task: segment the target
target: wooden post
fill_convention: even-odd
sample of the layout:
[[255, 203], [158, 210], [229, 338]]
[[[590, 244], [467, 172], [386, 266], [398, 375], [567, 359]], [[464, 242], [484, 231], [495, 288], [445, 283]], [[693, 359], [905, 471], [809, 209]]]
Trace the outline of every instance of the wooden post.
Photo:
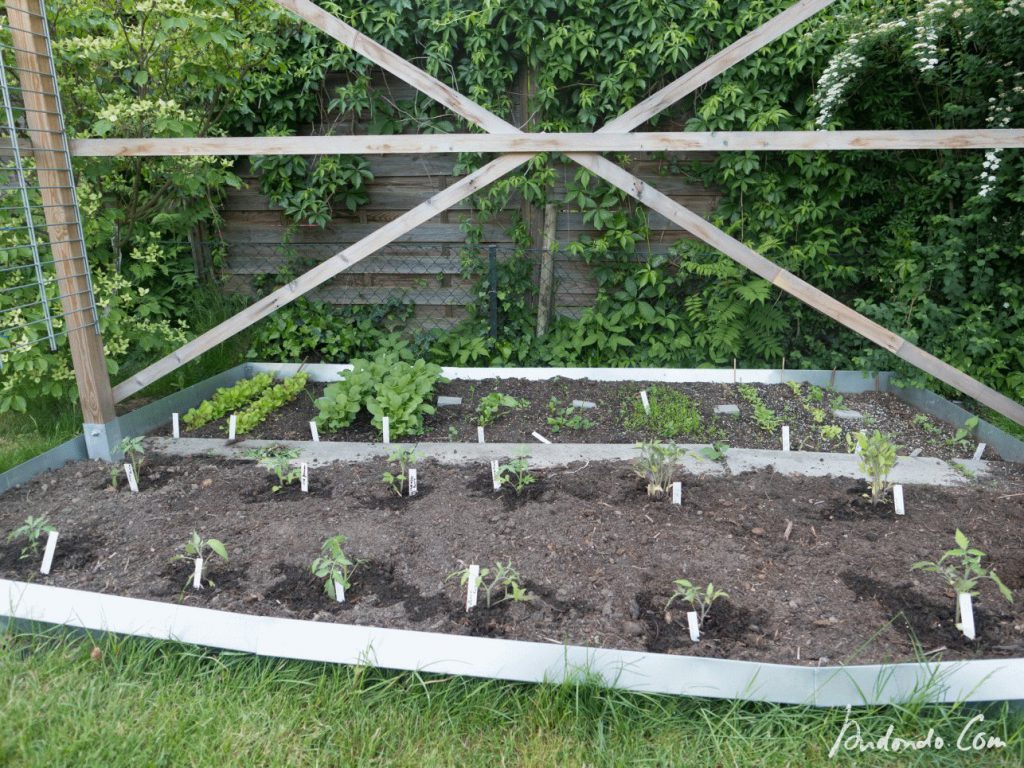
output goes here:
[[[528, 133], [534, 131], [537, 122], [533, 119], [531, 105], [536, 99], [536, 89], [537, 73], [534, 68], [524, 66], [518, 78], [518, 100], [516, 104], [520, 129]], [[544, 223], [542, 207], [528, 200], [524, 194], [521, 203], [520, 212], [528, 234], [530, 249], [541, 249], [542, 245]], [[539, 258], [536, 263], [540, 262]]]
[[553, 301], [554, 265], [554, 250], [556, 243], [557, 206], [550, 203], [545, 206], [544, 213], [544, 228], [543, 249], [541, 257], [538, 304], [537, 327], [537, 336], [543, 336], [549, 325]]
[[94, 300], [89, 279], [85, 250], [56, 81], [54, 77], [43, 3], [39, 0], [7, 0], [6, 5], [29, 133], [43, 202], [50, 246], [57, 274], [66, 331], [72, 356], [91, 458], [111, 459], [110, 437], [116, 443], [119, 435], [107, 435], [107, 427], [116, 417], [102, 340], [94, 313]]

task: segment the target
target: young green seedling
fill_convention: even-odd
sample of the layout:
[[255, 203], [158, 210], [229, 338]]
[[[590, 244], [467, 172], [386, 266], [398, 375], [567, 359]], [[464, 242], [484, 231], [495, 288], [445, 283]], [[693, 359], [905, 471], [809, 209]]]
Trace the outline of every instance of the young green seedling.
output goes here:
[[896, 464], [896, 446], [876, 429], [870, 437], [862, 432], [847, 435], [848, 449], [860, 456], [860, 468], [867, 476], [871, 486], [871, 500], [874, 505], [881, 498], [889, 487], [888, 478], [889, 473]]
[[193, 560], [195, 565], [192, 580], [193, 589], [201, 589], [204, 578], [210, 586], [215, 586], [214, 582], [205, 575], [210, 555], [216, 555], [226, 562], [228, 561], [228, 554], [225, 546], [219, 539], [203, 539], [198, 532], [193, 531], [189, 539], [184, 546], [184, 552], [173, 556], [172, 561], [183, 560]]
[[325, 592], [330, 598], [339, 602], [344, 602], [346, 590], [350, 589], [352, 576], [360, 561], [354, 561], [341, 549], [348, 541], [347, 537], [340, 535], [336, 535], [325, 540], [322, 545], [321, 556], [315, 559], [311, 565], [312, 574], [325, 581]]
[[[481, 568], [471, 565], [448, 575], [446, 581], [459, 576], [460, 586], [467, 586], [484, 592], [486, 608], [508, 600], [515, 602], [527, 602], [536, 598], [521, 585], [521, 577], [510, 561], [504, 565], [500, 561], [491, 568], [487, 567]], [[502, 595], [497, 600], [493, 598], [498, 594]]]
[[713, 604], [719, 599], [728, 597], [728, 593], [714, 588], [713, 583], [709, 582], [705, 588], [699, 588], [687, 579], [680, 579], [673, 582], [675, 589], [665, 606], [666, 618], [671, 619], [667, 611], [676, 599], [680, 599], [684, 602], [689, 604], [693, 609], [688, 617], [690, 628], [691, 639], [695, 642], [699, 640], [699, 632]]
[[130, 490], [134, 493], [138, 493], [141, 468], [143, 464], [145, 451], [142, 437], [126, 437], [119, 443], [119, 449], [127, 460], [123, 467]]
[[666, 493], [672, 482], [672, 477], [679, 462], [687, 452], [674, 444], [668, 444], [653, 442], [637, 443], [636, 447], [640, 449], [641, 455], [634, 463], [633, 468], [636, 475], [647, 482], [647, 494], [651, 497], [658, 498]]
[[549, 415], [546, 420], [552, 434], [556, 434], [563, 429], [582, 430], [592, 429], [594, 422], [582, 414], [577, 413], [577, 406], [573, 405], [562, 407], [560, 401], [553, 396], [548, 403]]
[[[292, 461], [300, 455], [296, 449], [270, 448], [255, 453], [259, 460], [259, 465], [265, 468], [277, 478], [277, 484], [272, 486], [272, 492], [277, 493], [287, 486], [292, 484], [301, 479], [302, 475], [302, 468], [293, 466]], [[246, 455], [254, 455], [252, 452]]]
[[729, 444], [722, 442], [714, 442], [712, 445], [701, 448], [698, 452], [700, 456], [710, 461], [718, 461], [724, 459], [729, 449]]
[[10, 543], [22, 539], [27, 542], [20, 552], [19, 559], [24, 559], [37, 556], [40, 548], [40, 540], [44, 533], [48, 534], [56, 530], [47, 520], [44, 516], [30, 516], [26, 518], [22, 524], [9, 533], [6, 540]]
[[954, 436], [946, 441], [946, 447], [954, 447], [967, 448], [970, 443], [969, 437], [972, 431], [979, 425], [979, 418], [976, 416], [972, 416], [965, 421], [964, 426], [956, 430]]
[[839, 438], [842, 433], [842, 428], [838, 425], [826, 425], [821, 427], [820, 434], [823, 441], [827, 442], [831, 442]]
[[423, 457], [412, 449], [398, 449], [389, 456], [390, 461], [398, 464], [398, 474], [386, 470], [382, 477], [382, 482], [387, 485], [399, 496], [405, 496], [409, 487], [410, 474], [413, 466]]
[[[912, 570], [920, 570], [939, 574], [948, 586], [957, 593], [957, 601], [955, 615], [955, 627], [962, 629], [962, 603], [970, 604], [968, 599], [962, 601], [961, 596], [973, 597], [978, 594], [975, 588], [980, 580], [988, 579], [996, 585], [1000, 593], [1008, 602], [1013, 603], [1013, 593], [1001, 580], [993, 570], [984, 568], [981, 564], [982, 558], [986, 556], [983, 551], [970, 547], [968, 537], [957, 528], [955, 534], [956, 547], [944, 552], [938, 561], [922, 561], [912, 564]], [[973, 634], [973, 615], [971, 621], [971, 630], [969, 634]]]
[[136, 477], [141, 478], [141, 469], [144, 463], [145, 449], [143, 443], [143, 439], [140, 435], [139, 437], [127, 437], [122, 440], [119, 445], [120, 451], [131, 465]]
[[536, 483], [536, 477], [529, 472], [529, 454], [525, 449], [521, 449], [511, 461], [498, 467], [498, 480], [500, 485], [510, 485], [515, 489], [517, 496], [528, 486]]
[[513, 410], [528, 408], [531, 402], [498, 392], [494, 392], [487, 395], [480, 400], [476, 410], [478, 424], [482, 427], [493, 423], [499, 416], [504, 415]]

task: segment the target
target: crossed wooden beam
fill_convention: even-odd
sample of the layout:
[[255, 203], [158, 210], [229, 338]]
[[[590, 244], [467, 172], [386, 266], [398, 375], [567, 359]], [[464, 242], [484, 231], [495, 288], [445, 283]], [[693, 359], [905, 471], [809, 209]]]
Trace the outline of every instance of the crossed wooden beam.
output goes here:
[[1024, 425], [1024, 407], [907, 341], [769, 260], [619, 166], [596, 153], [605, 151], [670, 150], [736, 150], [950, 148], [1024, 147], [1024, 130], [737, 133], [677, 133], [631, 134], [634, 129], [831, 4], [835, 0], [799, 0], [783, 12], [591, 134], [527, 134], [364, 35], [309, 0], [273, 0], [280, 5], [491, 135], [269, 138], [86, 140], [73, 143], [75, 155], [201, 155], [499, 151], [505, 153], [262, 299], [116, 386], [113, 391], [115, 402], [124, 399], [320, 285], [371, 254], [522, 165], [542, 151], [561, 151], [584, 167], [784, 291], [925, 372], [950, 385], [1019, 424]]

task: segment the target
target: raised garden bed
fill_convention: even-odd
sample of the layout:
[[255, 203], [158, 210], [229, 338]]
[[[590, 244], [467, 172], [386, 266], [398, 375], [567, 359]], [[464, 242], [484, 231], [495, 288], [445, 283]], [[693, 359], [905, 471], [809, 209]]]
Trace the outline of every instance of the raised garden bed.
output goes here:
[[[987, 423], [957, 435], [971, 414], [924, 390], [893, 391], [887, 373], [871, 379], [852, 372], [544, 370], [446, 369], [453, 381], [433, 394], [464, 397], [461, 407], [427, 417], [417, 497], [399, 499], [380, 482], [390, 450], [364, 421], [310, 443], [311, 396], [302, 395], [237, 444], [228, 444], [216, 423], [203, 428], [216, 439], [151, 440], [138, 494], [108, 491], [109, 469], [85, 462], [56, 468], [85, 455], [82, 437], [0, 476], [0, 530], [11, 530], [29, 514], [44, 514], [62, 533], [50, 576], [18, 558], [18, 544], [0, 548], [0, 594], [9, 605], [2, 616], [197, 643], [253, 653], [523, 680], [556, 680], [594, 672], [613, 685], [638, 690], [831, 705], [895, 702], [922, 692], [931, 701], [1019, 699], [1024, 615], [985, 581], [974, 605], [979, 639], [969, 642], [953, 625], [954, 597], [938, 576], [909, 569], [917, 560], [938, 558], [961, 527], [1012, 590], [1024, 586], [1019, 516], [1024, 507], [1024, 467], [996, 461], [971, 462], [976, 437], [991, 444], [984, 458], [1024, 459], [1024, 445]], [[728, 456], [715, 462], [692, 451], [684, 460], [682, 505], [647, 498], [628, 465], [636, 439], [669, 437], [649, 428], [621, 425], [640, 392], [657, 384], [689, 396], [705, 428], [671, 436], [675, 442], [730, 442]], [[890, 497], [875, 507], [863, 500], [857, 459], [842, 446], [817, 444], [803, 436], [821, 430], [806, 402], [812, 384], [869, 418], [851, 428], [882, 429], [919, 458], [901, 458], [890, 477], [904, 485], [908, 515], [896, 518]], [[183, 414], [220, 388], [263, 371], [308, 371], [311, 395], [336, 378], [339, 366], [285, 366], [250, 363], [119, 418], [122, 435], [167, 434], [172, 411]], [[469, 562], [490, 565], [512, 562], [534, 600], [464, 611], [465, 589], [446, 577]], [[362, 560], [343, 605], [331, 600], [308, 570], [324, 539], [340, 532], [349, 537], [345, 552]], [[292, 435], [290, 446], [310, 467], [310, 492], [274, 491], [267, 471], [239, 458]], [[683, 604], [664, 607], [679, 577], [729, 592], [710, 611], [699, 644], [690, 641]], [[191, 590], [191, 562], [171, 562], [194, 529], [225, 542], [231, 557], [226, 564], [207, 558], [212, 587]], [[519, 445], [531, 449], [536, 480], [522, 495], [492, 489], [488, 460], [509, 458]], [[556, 445], [535, 443], [536, 420], [548, 418], [550, 397], [595, 401], [597, 408], [577, 411], [595, 423], [588, 429], [543, 430]], [[488, 426], [486, 445], [476, 445], [476, 402], [492, 390], [536, 401], [530, 410], [509, 413]], [[791, 428], [792, 453], [779, 453], [777, 440], [753, 420], [753, 404], [736, 385], [740, 383]], [[739, 404], [739, 419], [713, 413], [715, 404]], [[803, 380], [800, 394], [781, 382]]]
[[[437, 412], [424, 418], [424, 433], [414, 438], [426, 442], [477, 442], [480, 400], [496, 391], [530, 403], [521, 409], [507, 409], [484, 429], [487, 442], [537, 442], [532, 433], [536, 431], [555, 443], [632, 443], [643, 440], [668, 439], [686, 443], [723, 442], [734, 448], [781, 449], [780, 425], [789, 425], [792, 450], [846, 452], [845, 434], [861, 430], [882, 430], [898, 445], [903, 456], [917, 450], [921, 455], [961, 461], [973, 457], [978, 444], [973, 438], [885, 392], [844, 393], [804, 384], [798, 395], [791, 386], [780, 384], [744, 384], [580, 381], [560, 378], [538, 381], [513, 378], [452, 381], [438, 386], [436, 396], [461, 398], [461, 405], [437, 407]], [[245, 437], [269, 440], [310, 440], [309, 422], [318, 416], [316, 402], [328, 384], [310, 382], [304, 393], [271, 415]], [[349, 428], [333, 431], [321, 425], [318, 436], [324, 441], [381, 441], [381, 434], [363, 412]], [[671, 394], [673, 403], [662, 411], [654, 398], [655, 412], [649, 420], [639, 418], [641, 391]], [[182, 429], [183, 437], [227, 437], [228, 428], [226, 416], [194, 430]], [[765, 410], [767, 425], [760, 424], [745, 393], [754, 392]], [[736, 405], [739, 415], [717, 414], [714, 408], [721, 405]], [[999, 460], [998, 452], [987, 446], [983, 459]], [[570, 408], [574, 400], [595, 404], [594, 408]], [[859, 413], [863, 418], [846, 418], [835, 415], [835, 411]], [[155, 429], [154, 434], [170, 435], [170, 424]], [[581, 427], [565, 423], [576, 416]]]
[[[52, 575], [42, 578], [36, 561], [19, 561], [16, 543], [0, 549], [0, 577], [260, 615], [674, 654], [812, 665], [907, 661], [926, 653], [930, 660], [1019, 656], [1024, 648], [1024, 609], [1005, 602], [991, 584], [983, 583], [976, 604], [977, 641], [967, 641], [953, 626], [954, 599], [936, 575], [910, 571], [912, 562], [935, 558], [951, 546], [955, 529], [963, 528], [1012, 590], [1024, 588], [1024, 535], [1019, 528], [1024, 472], [1010, 469], [984, 486], [908, 488], [908, 515], [897, 519], [890, 504], [870, 505], [862, 481], [784, 476], [767, 471], [732, 477], [684, 477], [683, 505], [648, 498], [627, 464], [593, 463], [535, 470], [537, 481], [520, 495], [508, 488], [495, 494], [487, 465], [420, 465], [419, 496], [401, 499], [380, 482], [387, 461], [318, 467], [311, 476], [311, 495], [270, 493], [268, 473], [250, 460], [152, 458], [142, 474], [141, 493], [111, 492], [107, 468], [89, 463], [75, 463], [0, 497], [0, 530], [11, 530], [29, 511], [45, 515], [62, 533]], [[470, 561], [486, 565], [511, 560], [536, 600], [465, 611], [463, 588], [445, 577]], [[349, 537], [348, 552], [361, 560], [345, 605], [331, 601], [308, 568], [325, 538], [340, 533]], [[681, 608], [667, 622], [665, 607], [675, 579], [684, 578], [725, 589], [730, 596], [712, 606], [701, 643], [690, 642]], [[190, 589], [191, 564], [170, 561], [194, 529], [225, 542], [231, 560], [209, 566], [216, 587]]]

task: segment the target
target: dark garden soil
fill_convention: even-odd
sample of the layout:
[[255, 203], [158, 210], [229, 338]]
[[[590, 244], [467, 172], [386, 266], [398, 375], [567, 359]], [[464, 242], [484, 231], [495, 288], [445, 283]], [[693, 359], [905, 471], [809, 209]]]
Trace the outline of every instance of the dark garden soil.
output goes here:
[[[442, 407], [425, 418], [423, 435], [404, 440], [477, 442], [477, 405], [488, 393], [499, 392], [530, 401], [529, 408], [506, 412], [484, 429], [487, 442], [535, 443], [534, 430], [555, 443], [632, 443], [643, 440], [671, 438], [678, 442], [726, 442], [730, 447], [782, 449], [779, 429], [767, 433], [753, 419], [753, 407], [741, 397], [735, 385], [627, 383], [579, 381], [558, 378], [541, 382], [516, 379], [453, 382], [438, 386], [435, 394], [462, 397], [462, 405]], [[825, 422], [817, 423], [803, 401], [784, 385], [753, 385], [764, 403], [790, 428], [792, 450], [846, 452], [845, 432], [878, 429], [891, 437], [903, 456], [921, 448], [921, 455], [946, 459], [970, 459], [978, 443], [970, 439], [954, 441], [954, 428], [925, 415], [888, 393], [839, 394], [826, 392], [820, 407], [827, 413]], [[659, 433], [658, 429], [630, 428], [624, 421], [640, 405], [639, 391], [657, 386], [676, 390], [691, 398], [701, 416], [698, 428], [676, 434]], [[325, 384], [310, 384], [307, 391], [244, 437], [271, 440], [310, 440], [309, 422], [318, 416], [314, 401], [323, 394]], [[563, 428], [556, 432], [550, 422], [552, 398], [564, 409], [575, 400], [594, 402], [598, 407], [574, 411], [592, 422], [592, 426], [581, 429]], [[336, 432], [320, 428], [320, 439], [343, 441], [381, 441], [365, 410], [349, 428]], [[183, 430], [184, 437], [227, 437], [227, 418], [193, 431]], [[738, 418], [714, 414], [715, 405], [736, 404], [740, 410]], [[860, 411], [864, 420], [845, 420], [832, 415], [834, 409]], [[822, 426], [838, 426], [842, 433], [831, 439], [822, 436]], [[989, 447], [982, 458], [994, 460], [999, 456]], [[170, 424], [153, 434], [170, 435]]]
[[[61, 532], [52, 575], [38, 574], [39, 557], [19, 560], [20, 543], [0, 544], [0, 577], [261, 615], [627, 649], [813, 665], [913, 660], [918, 653], [948, 659], [1024, 656], [1024, 469], [1005, 467], [998, 481], [952, 489], [906, 486], [907, 516], [900, 518], [862, 498], [864, 483], [846, 479], [792, 478], [765, 471], [733, 477], [685, 477], [683, 506], [648, 498], [626, 464], [580, 464], [536, 472], [538, 481], [524, 498], [492, 491], [486, 467], [420, 465], [420, 496], [400, 499], [380, 482], [385, 462], [315, 467], [311, 472], [311, 495], [268, 492], [267, 473], [249, 461], [149, 457], [139, 494], [106, 490], [107, 468], [81, 461], [0, 496], [0, 534], [15, 528], [29, 514], [46, 516]], [[937, 575], [910, 570], [912, 562], [938, 558], [960, 527], [1019, 598], [1010, 606], [989, 582], [982, 583], [975, 605], [979, 640], [969, 643], [953, 627], [954, 597]], [[534, 600], [465, 612], [463, 591], [449, 575], [470, 562], [489, 566], [511, 560]], [[350, 538], [345, 552], [361, 561], [344, 605], [331, 601], [308, 569], [324, 538], [341, 533]], [[699, 644], [689, 642], [683, 603], [665, 610], [673, 580], [682, 578], [726, 590], [730, 597], [713, 605]], [[191, 562], [171, 562], [193, 530], [225, 542], [231, 562], [212, 562], [209, 574], [217, 585], [197, 591], [190, 588]]]

